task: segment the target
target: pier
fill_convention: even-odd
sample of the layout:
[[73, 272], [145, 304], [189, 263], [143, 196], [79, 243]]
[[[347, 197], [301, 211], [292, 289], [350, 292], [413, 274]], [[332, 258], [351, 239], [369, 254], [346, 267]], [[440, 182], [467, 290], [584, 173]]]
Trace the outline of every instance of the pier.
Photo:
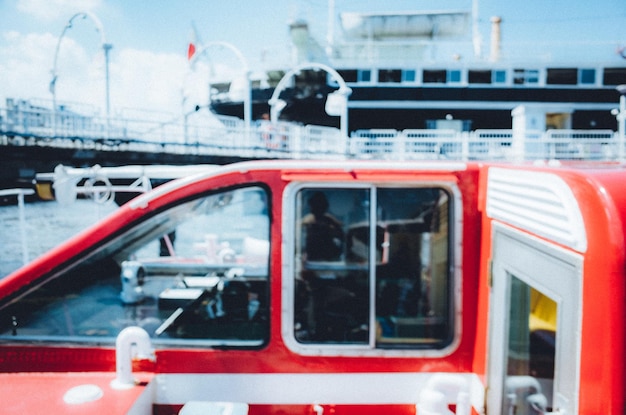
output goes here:
[[129, 112], [107, 118], [78, 106], [58, 105], [56, 111], [44, 104], [9, 99], [0, 111], [0, 188], [31, 183], [37, 173], [50, 172], [59, 164], [76, 167], [94, 166], [222, 164], [251, 159], [321, 159], [474, 160], [530, 161], [539, 160], [588, 160], [621, 161], [624, 157], [624, 133], [608, 130], [478, 130], [466, 132], [439, 129], [425, 130], [359, 130], [344, 134], [337, 128], [280, 122], [254, 121], [248, 126], [239, 118], [212, 115], [205, 109], [179, 116]]

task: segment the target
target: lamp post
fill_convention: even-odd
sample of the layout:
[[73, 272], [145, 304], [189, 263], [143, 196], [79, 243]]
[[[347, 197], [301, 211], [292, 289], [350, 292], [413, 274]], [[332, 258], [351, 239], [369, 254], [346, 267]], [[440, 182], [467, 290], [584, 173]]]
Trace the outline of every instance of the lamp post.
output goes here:
[[[220, 47], [225, 48], [233, 52], [236, 57], [239, 61], [241, 65], [245, 79], [245, 85], [243, 101], [243, 116], [245, 129], [246, 139], [249, 139], [250, 135], [252, 119], [252, 107], [251, 90], [250, 71], [248, 62], [239, 49], [227, 42], [219, 41], [214, 41], [206, 44], [193, 56], [189, 63], [190, 70], [192, 70], [200, 56], [206, 52], [209, 48], [216, 47]], [[210, 90], [209, 92], [209, 101], [210, 99]], [[185, 137], [186, 142], [187, 137]]]
[[616, 89], [620, 95], [620, 105], [619, 110], [614, 113], [616, 116], [618, 123], [619, 154], [619, 159], [624, 160], [625, 153], [626, 129], [626, 84], [617, 85]]
[[340, 130], [342, 138], [346, 139], [348, 135], [348, 98], [353, 91], [349, 88], [340, 74], [332, 68], [327, 65], [319, 63], [303, 63], [288, 71], [281, 79], [275, 89], [269, 101], [270, 107], [271, 122], [277, 121], [280, 112], [286, 105], [284, 101], [280, 99], [280, 95], [286, 88], [287, 84], [293, 76], [297, 75], [301, 70], [323, 70], [330, 74], [333, 79], [339, 84], [339, 89], [328, 95], [327, 99], [326, 110], [329, 115], [340, 116]]
[[90, 18], [96, 26], [96, 30], [100, 35], [101, 46], [104, 52], [105, 64], [105, 114], [107, 121], [107, 134], [108, 132], [108, 125], [110, 118], [110, 91], [109, 68], [109, 52], [113, 46], [107, 42], [103, 26], [97, 16], [89, 12], [80, 12], [73, 15], [66, 24], [58, 40], [55, 51], [52, 73], [52, 77], [49, 88], [52, 95], [53, 103], [53, 128], [55, 136], [56, 134], [56, 115], [57, 111], [56, 96], [56, 83], [58, 76], [57, 72], [58, 56], [62, 40], [67, 30], [71, 28], [75, 18]]

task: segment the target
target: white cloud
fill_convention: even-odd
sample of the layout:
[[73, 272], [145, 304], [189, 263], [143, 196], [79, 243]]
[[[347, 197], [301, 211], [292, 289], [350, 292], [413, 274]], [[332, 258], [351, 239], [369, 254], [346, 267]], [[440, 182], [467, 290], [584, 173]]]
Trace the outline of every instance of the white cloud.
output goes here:
[[[113, 50], [109, 53], [109, 77], [111, 109], [112, 115], [128, 108], [138, 108], [181, 113], [181, 89], [187, 66], [186, 59], [182, 56], [171, 54], [156, 53], [132, 49]], [[0, 106], [6, 98], [36, 100], [50, 107], [52, 100], [52, 95], [49, 89], [54, 63], [54, 53], [58, 40], [57, 36], [49, 33], [39, 34], [21, 34], [17, 32], [5, 32], [0, 46], [0, 79], [3, 79], [3, 87], [0, 93]], [[87, 50], [72, 38], [65, 37], [59, 51], [56, 72], [58, 76], [55, 89], [57, 102], [83, 103], [94, 107], [94, 111], [104, 115], [105, 104], [105, 64], [104, 55], [99, 48]]]
[[58, 39], [50, 33], [22, 35], [16, 32], [8, 32], [3, 34], [5, 46], [0, 48], [0, 77], [3, 81], [2, 96], [2, 104], [5, 98], [28, 99], [34, 97], [50, 99], [49, 85], [53, 63], [53, 56], [49, 51], [54, 51]]
[[102, 5], [102, 0], [18, 0], [17, 5], [17, 9], [21, 12], [35, 17], [44, 21], [50, 21], [69, 14], [77, 12], [89, 12], [94, 11]]
[[[217, 63], [211, 67], [199, 61], [195, 71], [190, 73], [187, 60], [183, 54], [168, 54], [128, 48], [119, 49], [113, 48], [109, 54], [109, 80], [110, 114], [114, 116], [136, 112], [128, 109], [168, 112], [174, 115], [182, 114], [183, 86], [186, 99], [184, 112], [190, 112], [195, 105], [206, 105], [208, 101], [208, 79], [236, 79], [242, 76], [239, 69]], [[59, 37], [50, 33], [38, 33], [23, 34], [16, 32], [4, 32], [0, 41], [0, 77], [3, 81], [3, 86], [0, 90], [0, 105], [4, 105], [6, 98], [30, 100], [51, 108], [52, 95], [49, 89], [54, 63], [54, 55]], [[105, 61], [102, 49], [75, 37], [65, 36], [59, 50], [56, 69], [57, 79], [55, 88], [57, 104], [78, 103], [88, 105], [91, 113], [105, 114]]]
[[118, 54], [111, 68], [111, 92], [112, 106], [122, 109], [129, 108], [139, 108], [156, 111], [166, 111], [180, 114], [181, 108], [181, 88], [187, 64], [183, 56], [172, 54], [157, 53], [133, 49], [122, 49]]

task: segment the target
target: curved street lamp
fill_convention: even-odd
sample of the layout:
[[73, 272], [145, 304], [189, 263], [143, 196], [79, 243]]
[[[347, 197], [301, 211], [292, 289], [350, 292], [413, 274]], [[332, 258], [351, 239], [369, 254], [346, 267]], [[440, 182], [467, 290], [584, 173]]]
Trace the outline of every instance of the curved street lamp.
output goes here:
[[92, 20], [96, 27], [96, 30], [100, 35], [101, 46], [103, 50], [105, 59], [105, 112], [108, 123], [110, 112], [110, 97], [109, 74], [109, 51], [113, 48], [112, 44], [107, 43], [103, 25], [97, 16], [89, 12], [80, 12], [73, 15], [66, 24], [58, 40], [55, 51], [52, 73], [52, 77], [49, 88], [53, 99], [53, 111], [55, 130], [56, 135], [56, 82], [58, 77], [57, 72], [58, 56], [62, 40], [67, 30], [71, 28], [75, 19], [80, 18], [84, 19], [88, 18]]
[[340, 74], [335, 70], [327, 65], [320, 63], [310, 62], [298, 65], [286, 73], [281, 79], [275, 89], [269, 101], [270, 107], [270, 121], [277, 121], [280, 113], [287, 103], [279, 98], [281, 93], [286, 89], [287, 85], [291, 78], [303, 70], [323, 70], [329, 74], [339, 85], [339, 89], [332, 93], [328, 94], [326, 106], [326, 110], [329, 115], [340, 115], [340, 130], [342, 137], [347, 137], [348, 129], [348, 98], [353, 91], [349, 88]]
[[243, 112], [243, 116], [246, 133], [246, 137], [249, 137], [252, 120], [252, 103], [251, 96], [250, 71], [247, 59], [243, 55], [240, 50], [230, 43], [222, 41], [213, 41], [207, 43], [197, 52], [193, 56], [189, 63], [190, 70], [191, 68], [192, 70], [200, 56], [206, 52], [209, 48], [216, 47], [222, 47], [232, 51], [241, 64], [245, 78], [245, 85], [243, 105], [244, 105]]

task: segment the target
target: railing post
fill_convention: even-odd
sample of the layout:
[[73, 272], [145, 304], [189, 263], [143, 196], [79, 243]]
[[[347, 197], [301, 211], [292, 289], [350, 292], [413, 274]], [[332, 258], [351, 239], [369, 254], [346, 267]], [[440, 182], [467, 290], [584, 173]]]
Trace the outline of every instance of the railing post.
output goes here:
[[461, 132], [462, 148], [462, 160], [464, 161], [468, 161], [469, 159], [469, 154], [470, 148], [469, 144], [470, 132]]

